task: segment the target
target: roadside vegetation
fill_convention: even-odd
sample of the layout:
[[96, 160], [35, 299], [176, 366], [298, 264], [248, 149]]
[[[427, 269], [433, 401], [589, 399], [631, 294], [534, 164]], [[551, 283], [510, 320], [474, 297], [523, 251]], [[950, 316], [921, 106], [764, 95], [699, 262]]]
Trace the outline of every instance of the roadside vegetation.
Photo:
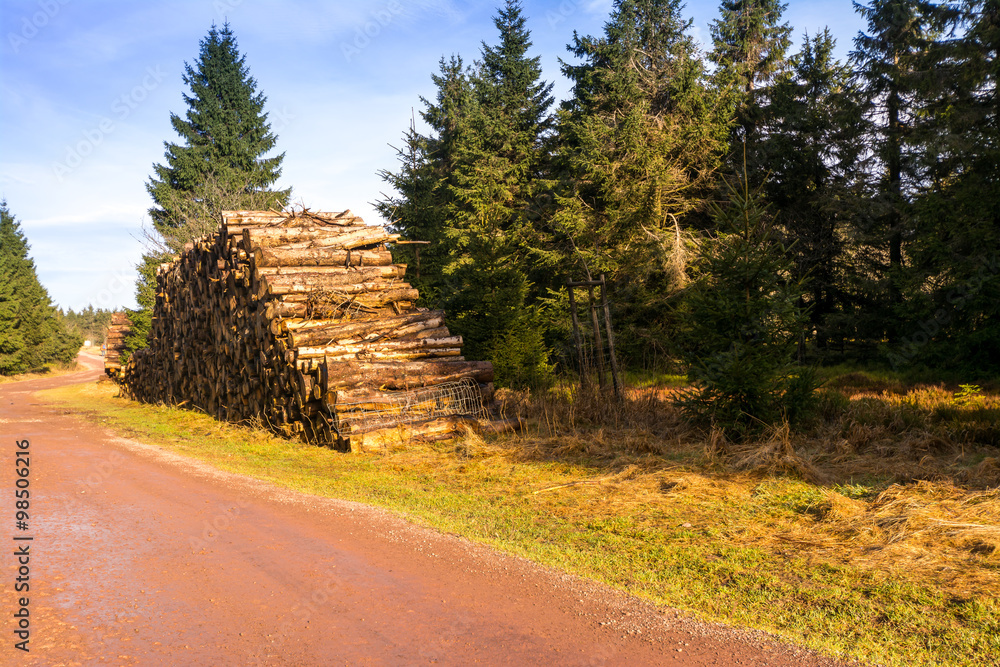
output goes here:
[[38, 373], [55, 366], [74, 364], [74, 359], [84, 340], [68, 327], [60, 311], [53, 306], [48, 291], [39, 283], [34, 262], [30, 255], [30, 247], [19, 222], [9, 208], [5, 200], [0, 200], [0, 382], [6, 377], [29, 373]]
[[996, 387], [909, 385], [892, 376], [855, 371], [831, 373], [812, 414], [795, 430], [774, 426], [752, 441], [730, 442], [721, 430], [699, 430], [672, 404], [678, 382], [647, 382], [619, 404], [560, 385], [548, 393], [502, 392], [505, 414], [525, 423], [519, 435], [477, 435], [442, 443], [412, 444], [400, 450], [348, 455], [276, 438], [254, 429], [226, 424], [191, 411], [119, 400], [112, 385], [75, 385], [39, 393], [45, 400], [58, 401], [119, 432], [214, 465], [308, 493], [360, 501], [402, 513], [419, 522], [610, 585], [703, 619], [762, 629], [825, 653], [885, 665], [993, 665], [1000, 647], [1000, 417], [1000, 395]]

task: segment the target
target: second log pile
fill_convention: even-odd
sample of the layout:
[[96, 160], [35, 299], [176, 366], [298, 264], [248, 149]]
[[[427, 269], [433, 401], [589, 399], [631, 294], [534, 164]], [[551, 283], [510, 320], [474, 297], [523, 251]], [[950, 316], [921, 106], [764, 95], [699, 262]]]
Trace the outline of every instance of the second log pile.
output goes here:
[[452, 336], [444, 324], [444, 312], [414, 307], [418, 292], [403, 280], [406, 266], [394, 264], [385, 243], [396, 238], [380, 227], [370, 227], [348, 211], [341, 213], [235, 211], [224, 213], [220, 231], [193, 244], [174, 262], [160, 266], [149, 348], [137, 352], [124, 370], [123, 387], [138, 400], [196, 407], [225, 421], [257, 420], [283, 435], [300, 435], [312, 442], [360, 450], [407, 438], [439, 439], [453, 436], [468, 421], [482, 416], [493, 395], [491, 363], [464, 360], [461, 337]]
[[111, 321], [106, 333], [104, 344], [104, 359], [105, 373], [113, 379], [118, 379], [122, 371], [121, 356], [124, 346], [126, 337], [131, 333], [131, 323], [124, 312], [114, 312], [111, 317]]

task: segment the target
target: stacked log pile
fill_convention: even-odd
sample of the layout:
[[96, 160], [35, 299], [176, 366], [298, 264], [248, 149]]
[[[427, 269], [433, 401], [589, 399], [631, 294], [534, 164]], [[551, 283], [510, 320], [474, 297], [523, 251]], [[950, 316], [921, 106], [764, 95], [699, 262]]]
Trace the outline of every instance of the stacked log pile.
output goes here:
[[394, 264], [386, 243], [397, 239], [382, 228], [369, 226], [348, 211], [341, 213], [235, 211], [224, 213], [219, 231], [188, 246], [177, 260], [160, 267], [149, 348], [137, 352], [124, 371], [124, 389], [137, 400], [195, 407], [228, 422], [256, 421], [285, 436], [299, 435], [311, 442], [359, 450], [402, 438], [438, 439], [453, 436], [469, 419], [481, 416], [483, 405], [492, 401], [492, 365], [465, 360], [461, 352], [462, 338], [449, 334], [443, 312], [414, 307], [418, 292], [403, 281], [406, 266]]
[[122, 370], [121, 357], [126, 337], [131, 333], [131, 323], [125, 313], [117, 312], [112, 314], [111, 321], [105, 337], [104, 346], [104, 362], [105, 372], [108, 377], [116, 380], [120, 377]]

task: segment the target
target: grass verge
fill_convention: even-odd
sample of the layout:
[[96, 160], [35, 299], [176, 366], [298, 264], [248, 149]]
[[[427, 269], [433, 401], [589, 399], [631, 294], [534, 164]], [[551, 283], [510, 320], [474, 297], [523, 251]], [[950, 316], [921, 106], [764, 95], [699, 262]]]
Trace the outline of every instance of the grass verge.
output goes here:
[[[994, 665], [1000, 653], [1000, 535], [997, 530], [1000, 495], [992, 475], [1000, 472], [991, 438], [997, 400], [988, 397], [956, 403], [944, 389], [907, 398], [907, 394], [871, 394], [868, 387], [850, 389], [850, 379], [823, 399], [824, 411], [810, 433], [798, 437], [780, 428], [749, 452], [688, 428], [654, 391], [636, 394], [620, 407], [578, 399], [507, 396], [507, 408], [530, 417], [526, 434], [485, 439], [472, 434], [461, 440], [372, 454], [344, 455], [219, 422], [191, 411], [138, 404], [114, 397], [115, 389], [106, 385], [75, 385], [38, 393], [41, 398], [66, 405], [116, 431], [213, 464], [308, 493], [354, 500], [405, 513], [416, 521], [584, 576], [705, 619], [766, 630], [823, 653], [889, 665]], [[961, 454], [940, 433], [962, 431]]]

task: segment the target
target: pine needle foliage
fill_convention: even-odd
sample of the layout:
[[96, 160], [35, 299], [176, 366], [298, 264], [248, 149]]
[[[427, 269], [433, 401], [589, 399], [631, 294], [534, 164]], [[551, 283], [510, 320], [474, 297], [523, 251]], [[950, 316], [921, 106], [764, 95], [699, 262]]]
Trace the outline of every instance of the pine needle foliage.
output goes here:
[[125, 342], [123, 359], [146, 345], [155, 293], [157, 266], [183, 251], [184, 245], [216, 229], [223, 210], [282, 209], [289, 200], [291, 189], [272, 189], [280, 174], [284, 153], [268, 157], [277, 142], [264, 111], [266, 96], [259, 92], [228, 22], [220, 29], [214, 23], [200, 45], [199, 57], [193, 65], [186, 63], [183, 81], [191, 91], [182, 95], [187, 108], [184, 117], [171, 113], [170, 122], [184, 143], [165, 142], [165, 164], [153, 165], [154, 174], [145, 185], [155, 205], [148, 210], [153, 230], [147, 233], [147, 248], [139, 265], [136, 296], [140, 308], [128, 311], [133, 330]]
[[29, 254], [30, 247], [18, 221], [8, 207], [6, 201], [0, 201], [0, 375], [12, 375], [40, 369], [50, 363], [71, 363], [82, 344], [82, 338], [66, 329], [44, 286], [39, 282], [34, 263]]
[[213, 25], [201, 43], [198, 60], [193, 64], [185, 64], [184, 82], [191, 91], [182, 95], [188, 108], [184, 117], [171, 113], [171, 126], [183, 140], [182, 144], [164, 142], [166, 164], [154, 164], [154, 175], [146, 185], [155, 205], [148, 211], [155, 229], [160, 232], [171, 246], [179, 246], [217, 226], [220, 210], [250, 208], [250, 204], [265, 208], [282, 207], [287, 203], [291, 190], [271, 190], [280, 175], [284, 153], [265, 157], [276, 146], [277, 138], [271, 131], [264, 108], [266, 97], [257, 91], [257, 82], [250, 76], [245, 56], [239, 53], [236, 37], [227, 22], [221, 29]]
[[794, 279], [794, 264], [785, 243], [761, 201], [761, 194], [750, 190], [745, 181], [740, 185], [728, 182], [729, 203], [725, 205], [713, 205], [712, 212], [718, 231], [701, 243], [692, 267], [696, 277], [683, 294], [683, 342], [681, 355], [687, 366], [691, 388], [680, 395], [679, 404], [691, 418], [717, 427], [736, 441], [785, 420], [794, 423], [808, 408], [815, 385], [812, 373], [795, 362], [795, 351], [808, 319], [800, 303], [805, 287], [802, 281]]

